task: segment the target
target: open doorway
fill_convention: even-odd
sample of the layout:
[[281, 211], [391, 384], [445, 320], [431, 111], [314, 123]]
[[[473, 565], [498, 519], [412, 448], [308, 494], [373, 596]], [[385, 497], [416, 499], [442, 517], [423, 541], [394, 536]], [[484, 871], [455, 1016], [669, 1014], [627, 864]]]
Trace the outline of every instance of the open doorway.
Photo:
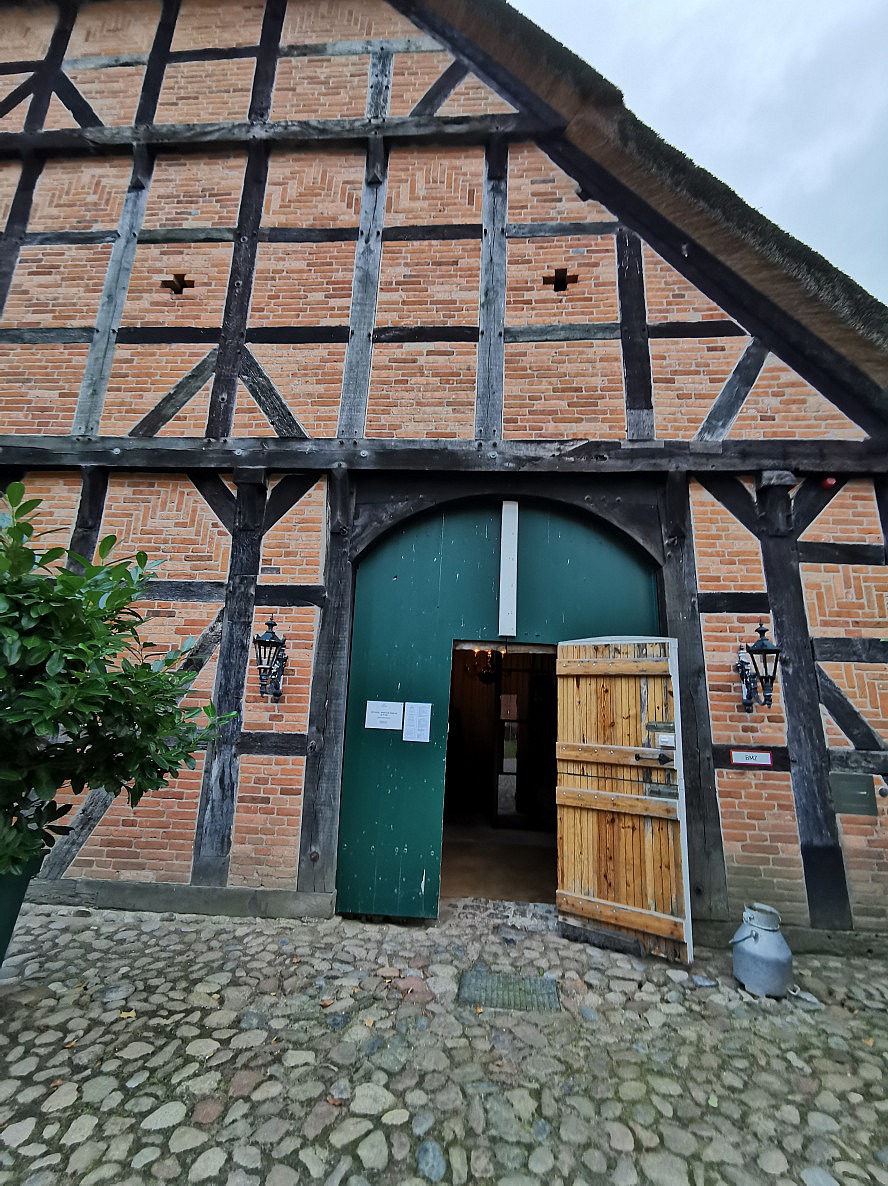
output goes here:
[[441, 896], [553, 903], [556, 889], [556, 761], [557, 701], [555, 648], [550, 646], [458, 641], [453, 646], [445, 783]]

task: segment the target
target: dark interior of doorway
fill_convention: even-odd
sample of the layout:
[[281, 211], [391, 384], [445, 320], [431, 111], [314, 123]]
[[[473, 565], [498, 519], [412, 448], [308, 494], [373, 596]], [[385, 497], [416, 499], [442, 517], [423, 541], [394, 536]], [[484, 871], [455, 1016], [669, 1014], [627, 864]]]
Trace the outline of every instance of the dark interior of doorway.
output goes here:
[[556, 883], [556, 809], [555, 805], [557, 701], [554, 647], [457, 642], [453, 651], [445, 787], [441, 898], [468, 897], [511, 901], [554, 902]]

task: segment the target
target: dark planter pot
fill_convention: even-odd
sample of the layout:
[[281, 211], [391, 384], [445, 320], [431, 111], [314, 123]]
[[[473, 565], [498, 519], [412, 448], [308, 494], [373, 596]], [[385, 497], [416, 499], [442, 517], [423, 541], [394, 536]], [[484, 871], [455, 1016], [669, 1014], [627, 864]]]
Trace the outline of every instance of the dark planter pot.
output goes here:
[[21, 874], [8, 874], [0, 875], [0, 964], [3, 961], [30, 881], [40, 869], [42, 857], [30, 863]]

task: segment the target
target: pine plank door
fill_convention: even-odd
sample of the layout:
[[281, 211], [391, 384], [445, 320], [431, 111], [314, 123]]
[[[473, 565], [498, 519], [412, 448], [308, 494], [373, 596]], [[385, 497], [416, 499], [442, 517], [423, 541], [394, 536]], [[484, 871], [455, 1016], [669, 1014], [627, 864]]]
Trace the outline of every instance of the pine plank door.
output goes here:
[[643, 951], [688, 963], [693, 959], [687, 865], [687, 846], [680, 724], [675, 708], [678, 703], [676, 641], [671, 639], [599, 638], [559, 643], [557, 655], [558, 699], [557, 781], [558, 881], [556, 902], [563, 921], [638, 942]]

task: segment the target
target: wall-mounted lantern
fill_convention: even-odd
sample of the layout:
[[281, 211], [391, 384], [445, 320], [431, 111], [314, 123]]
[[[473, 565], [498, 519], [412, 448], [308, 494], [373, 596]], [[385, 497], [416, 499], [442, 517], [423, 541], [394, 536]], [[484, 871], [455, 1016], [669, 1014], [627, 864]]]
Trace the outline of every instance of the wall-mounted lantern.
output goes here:
[[769, 707], [772, 705], [772, 695], [781, 649], [767, 638], [767, 629], [760, 620], [759, 626], [755, 629], [759, 636], [758, 641], [751, 645], [741, 646], [735, 668], [740, 677], [742, 692], [742, 701], [741, 706], [745, 712], [752, 713], [756, 703]]
[[267, 622], [267, 630], [254, 636], [255, 660], [259, 678], [259, 691], [262, 696], [270, 695], [273, 701], [277, 702], [281, 699], [283, 675], [286, 663], [285, 639], [277, 635], [274, 629], [276, 622], [271, 617]]

